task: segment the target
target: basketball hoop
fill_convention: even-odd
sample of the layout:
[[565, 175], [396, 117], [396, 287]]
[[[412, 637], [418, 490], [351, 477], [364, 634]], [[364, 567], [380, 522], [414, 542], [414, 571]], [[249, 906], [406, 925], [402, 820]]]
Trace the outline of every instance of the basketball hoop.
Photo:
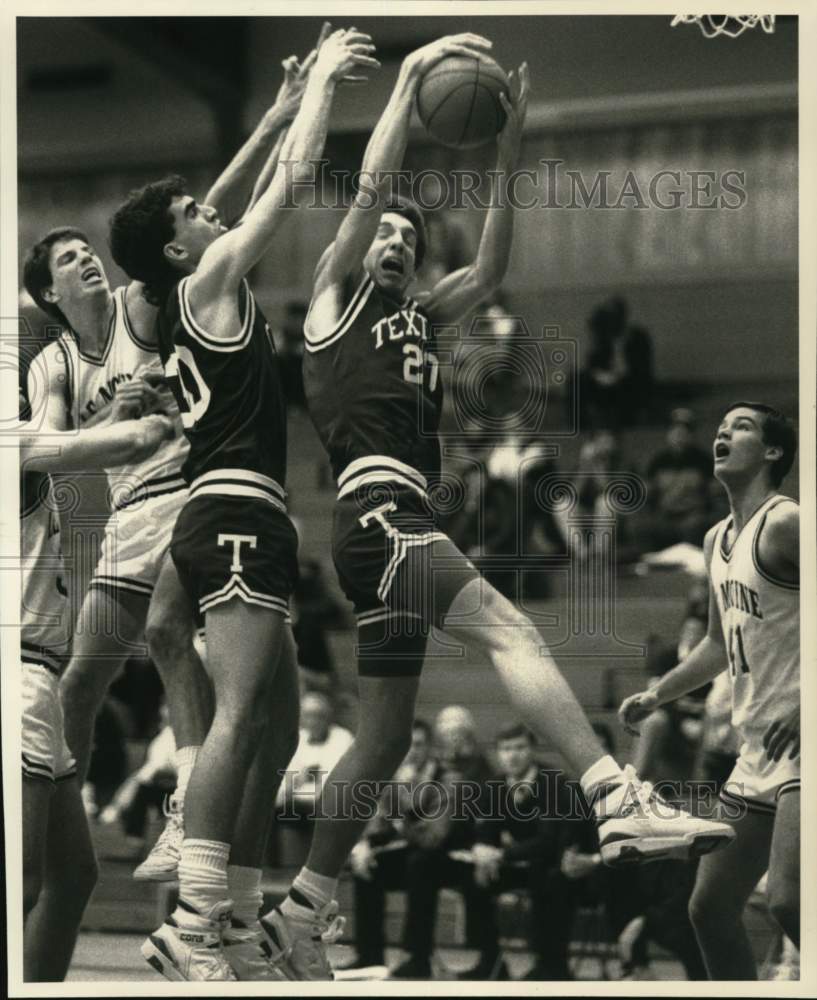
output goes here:
[[702, 15], [688, 14], [674, 16], [671, 23], [672, 28], [682, 23], [687, 24], [697, 23], [706, 38], [711, 38], [722, 35], [733, 38], [737, 37], [747, 30], [754, 28], [759, 24], [765, 33], [774, 33], [775, 27], [775, 15]]

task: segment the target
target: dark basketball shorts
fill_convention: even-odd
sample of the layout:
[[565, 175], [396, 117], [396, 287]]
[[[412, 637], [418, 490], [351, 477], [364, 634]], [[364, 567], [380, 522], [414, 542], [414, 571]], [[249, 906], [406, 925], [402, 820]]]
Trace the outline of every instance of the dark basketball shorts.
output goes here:
[[184, 588], [202, 618], [210, 609], [237, 598], [251, 605], [267, 608], [287, 616], [289, 597], [297, 580], [297, 534], [287, 514], [265, 500], [217, 495], [201, 495], [187, 501], [178, 517], [169, 549]]
[[358, 669], [363, 676], [403, 676], [419, 674], [430, 627], [440, 627], [453, 600], [466, 584], [480, 576], [475, 567], [438, 527], [427, 497], [415, 489], [388, 482], [369, 485], [337, 499], [333, 522], [333, 557], [342, 590], [354, 606], [359, 630]]

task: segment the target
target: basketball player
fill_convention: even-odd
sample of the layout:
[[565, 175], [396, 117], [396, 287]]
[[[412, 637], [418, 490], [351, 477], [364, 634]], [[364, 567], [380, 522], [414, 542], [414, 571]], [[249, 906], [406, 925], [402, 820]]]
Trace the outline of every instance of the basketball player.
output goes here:
[[131, 277], [144, 281], [146, 294], [159, 305], [158, 336], [165, 369], [176, 396], [191, 449], [185, 468], [191, 491], [174, 530], [170, 551], [183, 583], [205, 621], [209, 667], [215, 690], [215, 716], [193, 771], [186, 799], [185, 833], [179, 866], [180, 897], [175, 912], [141, 947], [147, 961], [170, 980], [276, 979], [275, 956], [259, 925], [261, 864], [277, 787], [298, 739], [298, 690], [292, 638], [287, 621], [288, 600], [296, 575], [297, 538], [285, 508], [286, 410], [278, 366], [269, 330], [245, 280], [288, 218], [295, 187], [314, 175], [310, 162], [322, 155], [336, 82], [355, 66], [377, 68], [369, 36], [353, 31], [337, 31], [323, 43], [311, 71], [304, 98], [280, 157], [286, 161], [239, 227], [227, 233], [214, 210], [188, 195], [180, 178], [168, 178], [134, 193], [111, 222], [113, 256]]
[[[322, 937], [338, 911], [334, 898], [339, 872], [366, 822], [343, 807], [344, 790], [365, 782], [389, 780], [408, 750], [428, 630], [435, 625], [487, 660], [501, 673], [515, 704], [534, 730], [560, 749], [602, 815], [614, 814], [627, 791], [628, 779], [611, 757], [605, 756], [590, 725], [529, 620], [487, 583], [436, 525], [428, 494], [441, 465], [437, 432], [442, 393], [435, 347], [435, 326], [450, 325], [492, 294], [504, 277], [512, 242], [513, 215], [505, 190], [487, 213], [476, 261], [439, 281], [423, 306], [408, 292], [426, 249], [422, 215], [414, 205], [400, 199], [370, 207], [367, 192], [353, 204], [317, 266], [311, 304], [305, 326], [304, 384], [312, 419], [328, 454], [340, 489], [334, 515], [333, 554], [342, 587], [354, 605], [358, 623], [360, 721], [355, 741], [328, 778], [308, 860], [281, 906], [263, 919], [289, 950], [289, 966], [299, 979], [332, 979]], [[489, 40], [469, 33], [443, 38], [409, 54], [366, 150], [361, 171], [381, 190], [402, 164], [417, 87], [426, 72], [448, 55], [479, 56], [491, 47]], [[732, 837], [726, 824], [701, 823], [662, 804], [659, 817], [636, 782], [644, 807], [629, 818], [610, 818], [600, 827], [602, 849], [607, 863], [709, 850]], [[503, 107], [508, 121], [498, 138], [497, 179], [506, 184], [518, 161], [528, 93], [528, 71], [523, 64]], [[435, 562], [446, 568], [432, 574]]]
[[799, 653], [799, 504], [777, 492], [794, 461], [797, 435], [788, 420], [775, 409], [761, 403], [736, 403], [725, 412], [714, 442], [714, 474], [728, 492], [731, 514], [707, 532], [704, 549], [711, 584], [708, 634], [683, 661], [653, 687], [624, 700], [618, 714], [629, 731], [659, 706], [678, 698], [718, 675], [727, 663], [732, 685], [732, 720], [742, 741], [736, 767], [719, 794], [729, 808], [737, 838], [728, 850], [702, 860], [689, 908], [710, 978], [720, 980], [757, 979], [753, 953], [741, 919], [746, 902], [767, 868], [769, 906], [788, 937], [799, 947], [799, 826], [800, 822]]
[[[183, 829], [183, 809], [186, 786], [212, 715], [210, 686], [193, 645], [193, 609], [186, 598], [167, 550], [174, 522], [187, 494], [180, 466], [188, 449], [181, 435], [144, 465], [114, 470], [109, 491], [117, 509], [108, 523], [101, 558], [79, 617], [73, 656], [63, 684], [67, 739], [77, 760], [80, 785], [87, 773], [96, 715], [110, 683], [144, 633], [165, 687], [176, 746], [177, 787], [171, 800], [167, 825], [147, 859], [133, 872], [136, 879], [175, 880]], [[75, 425], [84, 430], [112, 412], [116, 418], [136, 415], [158, 405], [154, 373], [161, 373], [155, 338], [156, 309], [144, 300], [139, 282], [111, 291], [101, 262], [81, 230], [68, 227], [54, 230], [32, 248], [24, 269], [25, 286], [39, 306], [71, 331], [47, 347], [40, 359], [47, 376], [33, 385], [33, 406], [46, 408], [46, 423], [56, 430]], [[215, 205], [236, 202], [252, 182], [264, 154], [274, 166], [279, 148], [276, 143], [299, 108], [315, 51], [300, 64], [294, 55], [284, 61], [284, 80], [270, 109], [207, 194]], [[97, 627], [105, 621], [116, 623], [113, 632]], [[332, 28], [327, 21], [323, 26], [318, 45]]]
[[[152, 616], [150, 650], [166, 688], [177, 750], [181, 787], [191, 769], [188, 758], [203, 741], [210, 713], [208, 681], [192, 644], [192, 613], [173, 578], [172, 567], [163, 567], [172, 528], [188, 490], [180, 469], [188, 448], [176, 417], [177, 435], [165, 441], [146, 461], [118, 462], [107, 470], [112, 514], [107, 524], [98, 563], [79, 613], [72, 655], [62, 683], [67, 741], [75, 758], [80, 787], [88, 771], [96, 715], [111, 681], [142, 638], [154, 588], [157, 594]], [[30, 250], [24, 266], [24, 286], [38, 305], [67, 329], [47, 345], [28, 376], [33, 412], [41, 411], [43, 426], [56, 431], [78, 430], [80, 436], [101, 422], [140, 416], [157, 410], [176, 411], [171, 394], [155, 386], [163, 376], [156, 348], [145, 332], [155, 322], [155, 310], [143, 301], [140, 286], [134, 283], [111, 290], [102, 264], [82, 230], [66, 227], [52, 230]]]
[[[21, 480], [20, 524], [21, 532], [22, 599], [21, 618], [22, 699], [24, 980], [29, 981], [63, 981], [74, 949], [82, 915], [97, 879], [96, 865], [74, 761], [66, 745], [58, 682], [70, 645], [71, 623], [60, 548], [59, 504], [48, 472], [101, 468], [121, 460], [137, 462], [147, 459], [174, 431], [169, 419], [155, 414], [138, 421], [129, 419], [109, 426], [101, 425], [79, 435], [70, 431], [59, 434], [23, 433], [20, 440]], [[26, 398], [21, 392], [21, 412], [27, 408]]]

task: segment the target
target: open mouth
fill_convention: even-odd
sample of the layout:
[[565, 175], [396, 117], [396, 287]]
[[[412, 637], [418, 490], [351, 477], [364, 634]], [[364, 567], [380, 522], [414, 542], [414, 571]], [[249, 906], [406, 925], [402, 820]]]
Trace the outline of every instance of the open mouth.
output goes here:
[[98, 267], [94, 266], [90, 266], [81, 273], [81, 279], [83, 282], [87, 282], [95, 280], [100, 280], [102, 276]]
[[396, 257], [388, 257], [383, 259], [381, 266], [383, 271], [400, 275], [404, 275], [404, 266], [402, 260]]
[[718, 442], [715, 446], [714, 453], [715, 459], [724, 458], [728, 457], [730, 450], [728, 445], [723, 442]]

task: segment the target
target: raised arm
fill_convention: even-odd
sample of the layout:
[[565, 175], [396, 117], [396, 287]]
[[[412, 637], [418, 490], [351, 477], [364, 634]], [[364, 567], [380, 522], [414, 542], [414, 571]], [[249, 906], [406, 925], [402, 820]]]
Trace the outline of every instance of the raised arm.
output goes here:
[[[663, 704], [673, 701], [709, 682], [726, 668], [728, 660], [716, 596], [710, 581], [709, 594], [709, 608], [707, 634], [681, 663], [662, 677], [654, 686], [645, 691], [635, 694], [624, 700], [618, 712], [619, 720], [627, 731], [635, 735], [639, 734], [636, 725]], [[716, 527], [712, 527], [704, 540], [704, 552], [708, 573], [710, 568]]]
[[488, 210], [476, 258], [473, 263], [441, 279], [422, 301], [433, 322], [440, 323], [455, 322], [476, 305], [487, 298], [499, 287], [507, 270], [513, 238], [514, 210], [508, 199], [508, 183], [518, 163], [529, 90], [529, 77], [527, 63], [522, 63], [515, 79], [513, 73], [508, 75], [511, 85], [510, 100], [501, 93], [500, 98], [506, 114], [506, 123], [498, 138], [496, 174], [499, 184], [494, 196], [496, 200]]
[[[412, 107], [420, 83], [426, 72], [442, 59], [451, 55], [476, 56], [491, 49], [492, 42], [470, 32], [440, 39], [410, 54], [402, 64], [397, 81], [387, 104], [369, 140], [362, 164], [362, 174], [372, 182], [379, 195], [389, 181], [388, 175], [401, 168], [408, 140]], [[373, 206], [371, 189], [359, 192], [341, 224], [334, 243], [323, 255], [317, 269], [315, 283], [315, 295], [319, 295], [323, 287], [339, 283], [358, 269], [375, 235], [385, 205], [379, 196]]]
[[267, 110], [250, 136], [216, 180], [205, 197], [204, 203], [216, 208], [223, 218], [228, 217], [229, 202], [235, 207], [234, 215], [238, 214], [239, 206], [245, 201], [265, 158], [269, 161], [271, 147], [275, 148], [285, 128], [297, 115], [307, 84], [309, 73], [316, 59], [317, 51], [331, 32], [331, 23], [324, 22], [315, 47], [300, 64], [296, 55], [290, 56], [282, 62], [284, 78], [272, 106]]
[[373, 50], [369, 36], [357, 32], [339, 31], [332, 34], [322, 46], [310, 74], [303, 100], [290, 132], [290, 161], [279, 163], [274, 179], [241, 225], [220, 237], [206, 250], [190, 283], [191, 300], [207, 305], [221, 295], [231, 293], [262, 256], [284, 219], [293, 215], [292, 206], [306, 196], [304, 191], [314, 179], [314, 162], [321, 156], [325, 144], [333, 95], [338, 80], [356, 66], [377, 68], [380, 64], [368, 54]]

